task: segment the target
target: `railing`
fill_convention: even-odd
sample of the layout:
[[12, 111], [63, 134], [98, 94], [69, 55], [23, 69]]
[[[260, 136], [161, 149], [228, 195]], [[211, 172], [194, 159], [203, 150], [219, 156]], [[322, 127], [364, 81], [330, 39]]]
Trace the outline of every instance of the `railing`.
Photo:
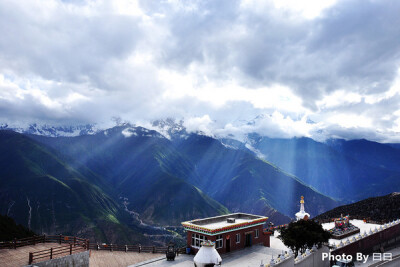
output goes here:
[[53, 243], [66, 244], [64, 243], [70, 244], [74, 244], [74, 246], [83, 246], [88, 247], [90, 242], [86, 239], [81, 238], [77, 237], [58, 235], [49, 236], [43, 235], [41, 236], [36, 236], [20, 239], [15, 239], [12, 241], [0, 242], [0, 249], [17, 249], [15, 248], [31, 245], [35, 245], [39, 243]]
[[[31, 245], [35, 245], [41, 243], [51, 243], [66, 244], [65, 246], [57, 247], [39, 251], [31, 252], [29, 254], [29, 265], [38, 260], [52, 259], [55, 257], [69, 255], [91, 249], [95, 250], [116, 251], [147, 253], [167, 253], [167, 246], [160, 247], [154, 246], [130, 245], [108, 244], [97, 244], [89, 243], [88, 239], [70, 236], [58, 235], [49, 236], [43, 235], [41, 236], [36, 236], [5, 242], [0, 242], [0, 249], [17, 249], [15, 248]], [[174, 249], [177, 254], [186, 254], [186, 248], [184, 247]]]
[[83, 238], [68, 236], [59, 235], [49, 236], [43, 235], [41, 236], [36, 236], [10, 241], [0, 243], [0, 249], [17, 249], [15, 248], [31, 245], [35, 245], [41, 243], [50, 243], [67, 244], [67, 245], [29, 253], [29, 265], [38, 260], [52, 259], [59, 256], [70, 255], [74, 253], [81, 252], [89, 249], [90, 244], [88, 240]]
[[30, 237], [21, 239], [15, 239], [12, 241], [0, 242], [0, 249], [14, 248], [15, 250], [18, 246], [19, 247], [30, 245], [34, 245], [38, 243], [44, 243], [44, 236], [32, 236], [34, 237]]
[[[166, 246], [161, 247], [153, 246], [131, 245], [108, 244], [95, 244], [91, 243], [88, 248], [94, 250], [116, 251], [132, 252], [145, 253], [166, 253], [168, 247]], [[176, 248], [175, 251], [179, 254], [184, 254], [186, 253], [186, 249], [187, 248], [184, 247], [180, 248]]]
[[136, 245], [129, 245], [109, 244], [93, 244], [93, 243], [89, 245], [89, 249], [97, 250], [116, 251], [133, 252], [137, 252], [142, 253], [140, 252], [153, 253], [164, 253], [167, 251], [167, 247], [146, 246]]
[[53, 248], [48, 249], [29, 253], [29, 264], [31, 264], [38, 261], [38, 260], [42, 261], [45, 260], [52, 259], [55, 257], [70, 255], [74, 253], [82, 252], [87, 250], [88, 249], [77, 244], [75, 244], [75, 245], [71, 243], [71, 244], [65, 246]]

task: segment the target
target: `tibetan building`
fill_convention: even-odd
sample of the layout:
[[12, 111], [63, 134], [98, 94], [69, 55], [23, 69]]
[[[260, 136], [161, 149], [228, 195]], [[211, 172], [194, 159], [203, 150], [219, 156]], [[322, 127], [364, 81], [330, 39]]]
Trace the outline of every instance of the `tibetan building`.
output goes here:
[[250, 246], [257, 244], [262, 244], [269, 247], [270, 243], [270, 233], [263, 232], [263, 226], [269, 217], [267, 217], [242, 213], [235, 213], [226, 215], [201, 219], [184, 222], [182, 224], [187, 233], [187, 247], [190, 247], [195, 253], [199, 250], [202, 242], [209, 240], [215, 242], [215, 247], [219, 253], [224, 253]]

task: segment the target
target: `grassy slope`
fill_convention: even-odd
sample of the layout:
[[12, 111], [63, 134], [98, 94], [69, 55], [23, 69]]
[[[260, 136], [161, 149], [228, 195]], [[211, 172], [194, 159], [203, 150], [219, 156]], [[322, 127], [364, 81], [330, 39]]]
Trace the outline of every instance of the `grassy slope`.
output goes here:
[[41, 142], [48, 144], [58, 151], [62, 152], [66, 159], [79, 168], [86, 165], [93, 173], [101, 173], [117, 192], [121, 196], [129, 199], [128, 209], [140, 213], [142, 219], [157, 224], [170, 224], [177, 225], [182, 221], [200, 217], [204, 217], [227, 213], [227, 209], [193, 186], [188, 180], [197, 181], [201, 180], [193, 165], [174, 148], [170, 141], [157, 135], [157, 133], [140, 127], [134, 128], [135, 133], [128, 138], [121, 133], [126, 128], [122, 127], [116, 127], [93, 136], [83, 136], [72, 138], [53, 138], [35, 137]]
[[[5, 131], [0, 131], [0, 213], [10, 215], [18, 222], [30, 227], [39, 233], [55, 234], [59, 233], [84, 235], [94, 240], [108, 241], [111, 235], [108, 230], [111, 226], [120, 229], [124, 228], [117, 219], [121, 213], [119, 205], [106, 193], [100, 187], [93, 185], [91, 181], [61, 160], [47, 148], [22, 135]], [[124, 235], [136, 236], [133, 232]], [[103, 224], [103, 228], [98, 227]]]
[[298, 200], [302, 194], [306, 197], [308, 211], [315, 215], [330, 209], [337, 205], [335, 201], [323, 195], [302, 183], [297, 178], [287, 174], [267, 162], [257, 159], [251, 154], [241, 150], [236, 150], [224, 147], [219, 141], [209, 137], [204, 136], [192, 135], [186, 140], [176, 144], [178, 150], [194, 163], [202, 179], [197, 185], [198, 187], [232, 211], [240, 211], [251, 212], [268, 216], [274, 216], [275, 223], [279, 223], [288, 222], [289, 218], [276, 212], [277, 211], [291, 217], [299, 210]]

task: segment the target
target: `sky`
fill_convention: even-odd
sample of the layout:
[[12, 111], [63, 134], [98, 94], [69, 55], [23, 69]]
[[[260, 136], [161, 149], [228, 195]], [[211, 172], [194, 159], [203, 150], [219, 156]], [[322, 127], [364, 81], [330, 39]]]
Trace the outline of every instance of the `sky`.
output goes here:
[[400, 1], [372, 0], [321, 1], [275, 0], [268, 1], [250, 0], [200, 0], [130, 1], [70, 0], [23, 1], [1, 0], [0, 6], [0, 123], [18, 124], [43, 123], [58, 125], [92, 124], [107, 125], [117, 117], [123, 121], [142, 124], [158, 119], [172, 118], [184, 120], [184, 124], [190, 131], [202, 131], [208, 134], [242, 137], [252, 131], [265, 136], [286, 138], [305, 136], [320, 140], [331, 138], [359, 139], [364, 138], [381, 142], [400, 142], [400, 15]]

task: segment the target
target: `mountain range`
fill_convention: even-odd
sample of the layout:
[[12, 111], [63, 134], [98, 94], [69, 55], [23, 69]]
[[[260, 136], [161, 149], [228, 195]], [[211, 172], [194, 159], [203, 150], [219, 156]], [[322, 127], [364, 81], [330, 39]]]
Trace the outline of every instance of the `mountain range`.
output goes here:
[[[323, 144], [308, 138], [276, 139], [249, 133], [245, 142], [232, 139], [187, 132], [182, 122], [167, 121], [156, 121], [148, 128], [127, 124], [121, 124], [112, 128], [65, 135], [59, 129], [45, 126], [55, 131], [42, 131], [11, 130], [7, 126], [0, 133], [0, 213], [7, 215], [38, 233], [54, 234], [59, 233], [84, 236], [98, 242], [165, 243], [167, 238], [179, 238], [179, 226], [182, 221], [240, 211], [268, 216], [276, 225], [290, 221], [299, 209], [299, 199], [302, 194], [306, 199], [305, 210], [315, 216], [342, 204], [349, 203], [367, 197], [386, 194], [400, 189], [399, 168], [400, 150], [393, 144], [382, 144], [364, 140], [329, 140]], [[88, 126], [79, 129], [96, 129], [92, 126]]]
[[251, 134], [248, 138], [250, 144], [264, 159], [278, 166], [289, 173], [293, 174], [306, 184], [335, 199], [347, 203], [360, 200], [368, 197], [388, 194], [392, 192], [394, 188], [400, 188], [400, 151], [388, 144], [383, 144], [366, 140], [352, 140], [330, 139], [323, 143], [306, 137], [286, 139], [272, 138]]

